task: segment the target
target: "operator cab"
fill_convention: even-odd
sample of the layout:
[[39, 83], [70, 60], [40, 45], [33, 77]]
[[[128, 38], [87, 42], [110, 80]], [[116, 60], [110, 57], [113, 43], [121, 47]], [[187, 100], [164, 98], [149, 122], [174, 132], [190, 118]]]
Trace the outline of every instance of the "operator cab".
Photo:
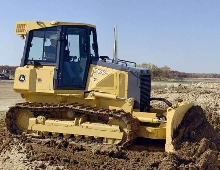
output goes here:
[[21, 63], [21, 66], [29, 65], [33, 65], [37, 67], [48, 66], [55, 66], [54, 75], [54, 89], [85, 89], [88, 72], [91, 61], [98, 60], [98, 46], [97, 42], [96, 29], [92, 27], [85, 25], [84, 26], [78, 25], [68, 25], [64, 26], [58, 25], [60, 26], [49, 27], [32, 30], [27, 34], [25, 48], [23, 56]]

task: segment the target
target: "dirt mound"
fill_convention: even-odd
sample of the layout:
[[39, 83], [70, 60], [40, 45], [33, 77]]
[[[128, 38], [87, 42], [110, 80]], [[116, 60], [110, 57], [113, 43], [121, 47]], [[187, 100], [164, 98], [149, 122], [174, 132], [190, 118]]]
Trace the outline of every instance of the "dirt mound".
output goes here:
[[174, 135], [174, 139], [173, 142], [175, 146], [175, 149], [180, 149], [181, 146], [182, 148], [182, 143], [187, 142], [195, 142], [193, 143], [200, 141], [204, 138], [206, 138], [213, 142], [214, 145], [215, 143], [217, 147], [218, 146], [218, 150], [220, 150], [220, 145], [216, 144], [220, 143], [220, 129], [218, 128], [214, 128], [215, 126], [211, 123], [213, 123], [211, 119], [210, 118], [209, 113], [206, 114], [204, 110], [199, 106], [193, 106], [188, 112], [185, 116], [179, 128], [175, 131]]
[[189, 111], [184, 118], [180, 126], [176, 131], [174, 137], [173, 143], [177, 152], [175, 153], [181, 161], [179, 162], [183, 162], [188, 166], [197, 168], [202, 169], [218, 169], [220, 166], [220, 162], [216, 161], [220, 155], [220, 128], [214, 128], [212, 122], [210, 118], [209, 113], [205, 113], [205, 111], [199, 106], [193, 106]]

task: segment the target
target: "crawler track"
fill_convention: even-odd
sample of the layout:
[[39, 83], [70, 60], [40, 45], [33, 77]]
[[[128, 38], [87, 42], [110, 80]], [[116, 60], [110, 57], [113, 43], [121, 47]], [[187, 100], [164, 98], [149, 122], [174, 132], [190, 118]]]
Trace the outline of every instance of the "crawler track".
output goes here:
[[[23, 103], [19, 103], [14, 106], [10, 108], [6, 114], [6, 116], [5, 120], [7, 128], [10, 132], [10, 133], [18, 135], [23, 133], [23, 132], [16, 124], [16, 114], [21, 110], [27, 110], [33, 113], [34, 117], [41, 116], [46, 116], [48, 113], [52, 115], [52, 113], [63, 112], [74, 111], [72, 112], [79, 114], [77, 115], [100, 116], [106, 118], [106, 119], [111, 118], [116, 119], [123, 122], [126, 126], [126, 130], [123, 130], [124, 134], [123, 137], [118, 145], [125, 147], [131, 144], [133, 140], [137, 137], [139, 123], [136, 119], [132, 117], [130, 113], [127, 113], [122, 110], [118, 111], [119, 110], [112, 110], [94, 107], [89, 106], [87, 105], [75, 103], [69, 104], [59, 104], [37, 103], [30, 103], [27, 102]], [[60, 118], [56, 116], [52, 118], [56, 118], [58, 119]]]

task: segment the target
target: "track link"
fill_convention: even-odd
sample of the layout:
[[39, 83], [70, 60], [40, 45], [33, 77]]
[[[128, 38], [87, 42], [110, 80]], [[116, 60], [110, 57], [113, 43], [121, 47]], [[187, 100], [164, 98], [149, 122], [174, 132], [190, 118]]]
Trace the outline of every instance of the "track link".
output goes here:
[[76, 114], [85, 115], [100, 116], [102, 117], [109, 118], [109, 117], [122, 121], [126, 124], [126, 132], [124, 132], [123, 138], [119, 144], [120, 146], [125, 147], [131, 144], [134, 139], [138, 136], [138, 132], [139, 122], [137, 119], [133, 118], [131, 114], [127, 113], [122, 110], [112, 110], [101, 108], [93, 107], [83, 104], [74, 103], [68, 104], [59, 104], [37, 103], [30, 103], [26, 102], [24, 103], [18, 103], [14, 106], [9, 108], [8, 113], [7, 111], [5, 120], [7, 128], [12, 134], [18, 135], [23, 133], [23, 131], [17, 127], [16, 122], [16, 114], [17, 114], [19, 110], [28, 110], [33, 113], [35, 117], [40, 115], [45, 116], [43, 115], [46, 111], [47, 113], [58, 112], [63, 112], [72, 111], [78, 113]]

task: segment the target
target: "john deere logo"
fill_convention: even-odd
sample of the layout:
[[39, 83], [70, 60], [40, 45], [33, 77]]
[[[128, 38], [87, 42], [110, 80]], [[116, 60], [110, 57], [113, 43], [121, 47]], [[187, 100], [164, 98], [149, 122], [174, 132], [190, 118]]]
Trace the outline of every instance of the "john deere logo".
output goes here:
[[26, 78], [25, 80], [25, 75], [20, 75], [19, 78], [20, 83], [21, 82], [25, 82]]

